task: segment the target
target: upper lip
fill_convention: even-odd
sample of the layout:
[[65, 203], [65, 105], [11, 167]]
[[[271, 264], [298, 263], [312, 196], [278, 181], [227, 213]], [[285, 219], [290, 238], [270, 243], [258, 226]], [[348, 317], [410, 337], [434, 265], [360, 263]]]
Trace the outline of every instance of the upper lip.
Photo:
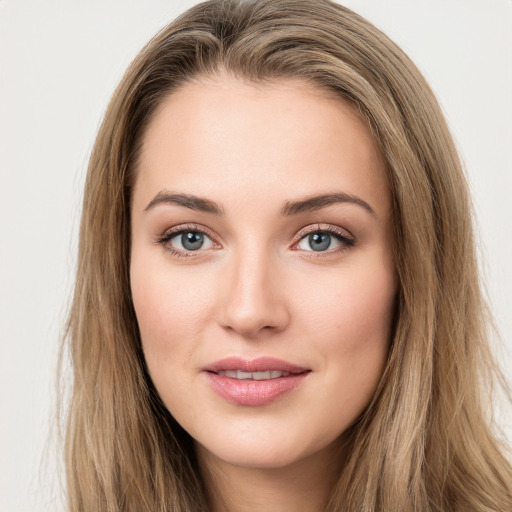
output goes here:
[[268, 357], [262, 357], [250, 360], [242, 357], [232, 356], [217, 361], [203, 368], [204, 371], [212, 372], [241, 370], [247, 372], [276, 371], [280, 371], [292, 373], [301, 373], [309, 370], [308, 369], [276, 358]]

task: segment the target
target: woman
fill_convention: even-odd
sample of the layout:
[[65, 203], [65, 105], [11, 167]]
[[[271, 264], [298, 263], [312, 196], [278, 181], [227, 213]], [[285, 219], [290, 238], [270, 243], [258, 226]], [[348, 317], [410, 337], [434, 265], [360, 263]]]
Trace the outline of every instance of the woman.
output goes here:
[[468, 194], [458, 156], [436, 100], [418, 70], [388, 38], [353, 12], [328, 1], [286, 0], [216, 1], [193, 7], [156, 36], [133, 62], [113, 97], [91, 156], [84, 200], [76, 290], [68, 329], [75, 375], [67, 438], [67, 468], [70, 510], [355, 510], [504, 511], [512, 508], [512, 470], [486, 421], [484, 385], [497, 373], [486, 342], [485, 313], [478, 282]]

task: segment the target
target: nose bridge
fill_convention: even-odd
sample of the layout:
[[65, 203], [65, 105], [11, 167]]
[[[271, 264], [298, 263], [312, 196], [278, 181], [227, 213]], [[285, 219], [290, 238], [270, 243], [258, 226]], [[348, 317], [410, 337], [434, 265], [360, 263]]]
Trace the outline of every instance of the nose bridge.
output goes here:
[[281, 265], [272, 251], [253, 240], [246, 240], [233, 254], [229, 265], [231, 269], [223, 315], [223, 321], [224, 325], [247, 337], [253, 336], [263, 331], [280, 331], [288, 324], [289, 318], [285, 295], [279, 286]]

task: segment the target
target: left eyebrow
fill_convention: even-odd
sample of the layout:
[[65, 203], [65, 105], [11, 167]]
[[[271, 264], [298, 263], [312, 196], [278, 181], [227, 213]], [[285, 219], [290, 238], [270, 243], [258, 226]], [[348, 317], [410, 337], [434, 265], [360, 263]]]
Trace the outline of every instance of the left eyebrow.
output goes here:
[[280, 214], [284, 216], [289, 216], [307, 212], [315, 211], [336, 203], [351, 203], [363, 208], [374, 216], [376, 215], [374, 209], [365, 201], [357, 196], [341, 192], [309, 197], [299, 201], [286, 202], [284, 207], [281, 209]]

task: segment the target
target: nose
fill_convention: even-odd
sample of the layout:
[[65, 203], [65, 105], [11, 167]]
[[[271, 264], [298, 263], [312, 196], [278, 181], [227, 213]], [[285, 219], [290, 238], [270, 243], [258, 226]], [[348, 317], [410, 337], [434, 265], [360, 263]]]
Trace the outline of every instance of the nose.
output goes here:
[[224, 289], [224, 299], [220, 312], [220, 322], [223, 327], [237, 333], [245, 338], [254, 338], [272, 333], [278, 333], [285, 329], [289, 323], [290, 319], [289, 309], [287, 301], [287, 291], [282, 279], [282, 263], [277, 261], [272, 262], [272, 257], [259, 250], [257, 254], [253, 252], [250, 256], [239, 255], [234, 257], [234, 261], [230, 261], [230, 267]]

